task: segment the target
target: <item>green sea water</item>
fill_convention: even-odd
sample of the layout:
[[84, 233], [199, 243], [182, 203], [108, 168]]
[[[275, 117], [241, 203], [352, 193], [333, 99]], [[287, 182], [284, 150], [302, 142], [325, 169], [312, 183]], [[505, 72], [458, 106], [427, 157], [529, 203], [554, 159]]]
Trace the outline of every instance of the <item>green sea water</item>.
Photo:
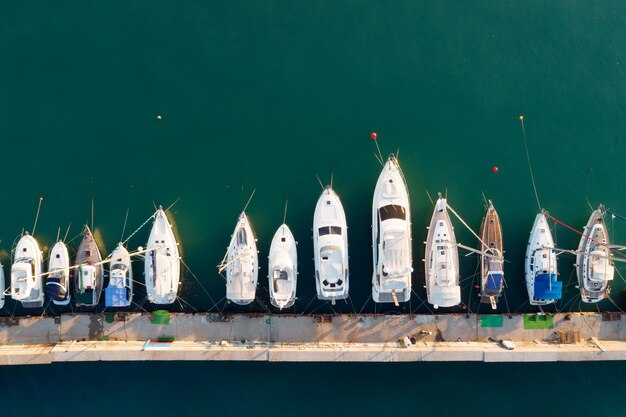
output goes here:
[[[474, 2], [376, 1], [148, 1], [114, 2], [76, 1], [3, 3], [0, 14], [0, 136], [3, 146], [0, 257], [7, 273], [12, 242], [23, 229], [32, 230], [39, 197], [44, 197], [35, 235], [46, 248], [72, 223], [68, 237], [74, 246], [82, 224], [91, 223], [92, 195], [95, 202], [94, 223], [107, 254], [121, 238], [127, 209], [129, 213], [125, 238], [145, 221], [157, 205], [170, 206], [188, 269], [180, 294], [186, 310], [264, 310], [268, 299], [265, 261], [261, 261], [259, 303], [243, 309], [224, 304], [225, 286], [215, 267], [222, 258], [238, 215], [253, 189], [257, 190], [247, 210], [257, 234], [261, 260], [266, 258], [271, 237], [283, 218], [283, 207], [288, 199], [287, 221], [299, 242], [298, 311], [331, 311], [331, 307], [314, 299], [311, 227], [313, 210], [321, 189], [315, 176], [332, 183], [344, 203], [349, 227], [352, 304], [337, 303], [335, 311], [391, 311], [367, 301], [371, 290], [371, 195], [380, 169], [369, 134], [376, 131], [383, 153], [397, 152], [411, 192], [414, 258], [414, 299], [397, 310], [427, 312], [423, 282], [423, 243], [432, 209], [428, 194], [447, 193], [449, 203], [477, 230], [484, 211], [483, 194], [494, 202], [503, 222], [506, 255], [507, 298], [498, 311], [530, 311], [523, 279], [523, 257], [530, 228], [537, 211], [518, 117], [524, 115], [529, 149], [541, 204], [554, 216], [581, 230], [593, 207], [602, 202], [617, 213], [626, 213], [622, 156], [626, 148], [626, 3], [615, 1], [478, 1]], [[472, 364], [325, 365], [175, 364], [82, 364], [0, 370], [4, 399], [17, 396], [19, 387], [33, 384], [41, 389], [67, 373], [89, 372], [107, 388], [118, 382], [143, 382], [131, 399], [122, 400], [135, 414], [194, 414], [215, 406], [200, 401], [208, 392], [225, 414], [236, 414], [222, 399], [236, 383], [255, 395], [254, 415], [272, 411], [270, 385], [283, 386], [289, 372], [302, 383], [293, 385], [287, 409], [302, 405], [298, 398], [314, 399], [313, 387], [338, 377], [349, 387], [348, 401], [336, 410], [367, 415], [390, 409], [361, 402], [372, 389], [387, 399], [399, 385], [411, 401], [404, 406], [418, 410], [478, 411], [480, 394], [470, 381], [497, 388], [500, 407], [522, 398], [522, 385], [536, 382], [533, 376], [546, 372], [546, 380], [561, 396], [601, 372], [617, 390], [619, 364], [482, 365]], [[559, 269], [567, 290], [563, 302], [547, 309], [596, 310], [579, 304], [570, 255], [561, 255]], [[472, 312], [478, 308], [472, 276], [476, 270], [476, 257], [462, 257], [463, 302]], [[177, 385], [178, 394], [165, 406], [148, 401], [161, 390], [148, 382], [158, 380]], [[625, 281], [617, 275], [611, 300], [603, 301], [598, 308], [617, 310]], [[575, 248], [579, 236], [559, 226], [554, 231], [559, 246]], [[447, 383], [459, 387], [460, 401], [452, 403], [435, 388]], [[609, 220], [613, 241], [622, 244], [626, 236], [625, 224]], [[128, 241], [131, 248], [145, 244], [149, 229], [144, 227]], [[8, 298], [1, 315], [29, 314]], [[475, 246], [473, 236], [457, 222], [457, 240]], [[42, 405], [48, 415], [61, 414], [62, 407]], [[608, 404], [599, 412], [615, 416], [618, 409]], [[3, 400], [11, 415], [18, 415], [18, 406]], [[510, 414], [536, 409], [525, 403]], [[536, 400], [555, 410], [551, 397]], [[148, 310], [139, 287], [136, 301]], [[79, 402], [72, 415], [87, 405]]]

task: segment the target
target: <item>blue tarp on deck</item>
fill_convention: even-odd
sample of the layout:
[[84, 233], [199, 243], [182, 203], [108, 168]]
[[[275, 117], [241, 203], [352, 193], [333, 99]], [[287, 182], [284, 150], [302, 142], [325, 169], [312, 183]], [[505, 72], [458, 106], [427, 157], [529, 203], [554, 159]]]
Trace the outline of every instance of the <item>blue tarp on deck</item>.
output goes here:
[[128, 305], [127, 296], [127, 290], [124, 286], [123, 288], [109, 286], [105, 288], [105, 307], [124, 307]]
[[489, 274], [487, 278], [486, 287], [487, 290], [494, 291], [498, 291], [502, 288], [503, 274]]
[[552, 299], [557, 300], [562, 298], [562, 282], [557, 281], [557, 275], [555, 274], [541, 273], [543, 274], [539, 274], [535, 277], [534, 294], [534, 299]]

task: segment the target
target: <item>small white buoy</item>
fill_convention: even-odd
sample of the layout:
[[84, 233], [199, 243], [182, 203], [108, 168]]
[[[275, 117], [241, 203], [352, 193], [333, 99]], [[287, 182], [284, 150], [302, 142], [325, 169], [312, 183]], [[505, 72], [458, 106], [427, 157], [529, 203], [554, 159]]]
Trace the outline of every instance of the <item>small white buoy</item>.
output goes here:
[[161, 115], [157, 115], [157, 120], [161, 120], [162, 118], [162, 116]]

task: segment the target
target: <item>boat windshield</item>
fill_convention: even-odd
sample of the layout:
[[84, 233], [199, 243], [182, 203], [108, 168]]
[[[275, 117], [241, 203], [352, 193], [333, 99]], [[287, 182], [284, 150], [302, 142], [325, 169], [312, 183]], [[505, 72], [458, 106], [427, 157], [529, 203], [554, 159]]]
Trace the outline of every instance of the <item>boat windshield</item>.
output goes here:
[[338, 226], [326, 226], [324, 227], [320, 227], [318, 230], [319, 236], [328, 235], [328, 234], [337, 235], [341, 235], [342, 233], [342, 228]]
[[394, 219], [406, 220], [406, 212], [404, 207], [397, 205], [390, 204], [379, 209], [380, 220], [383, 221], [390, 219]]

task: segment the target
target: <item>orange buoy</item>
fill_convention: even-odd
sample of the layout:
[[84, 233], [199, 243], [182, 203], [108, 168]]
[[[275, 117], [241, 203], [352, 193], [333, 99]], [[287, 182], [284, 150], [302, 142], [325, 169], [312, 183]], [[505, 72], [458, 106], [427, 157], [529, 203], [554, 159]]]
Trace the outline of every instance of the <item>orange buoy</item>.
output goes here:
[[377, 134], [376, 132], [372, 132], [370, 136], [372, 140], [376, 140], [377, 138]]

